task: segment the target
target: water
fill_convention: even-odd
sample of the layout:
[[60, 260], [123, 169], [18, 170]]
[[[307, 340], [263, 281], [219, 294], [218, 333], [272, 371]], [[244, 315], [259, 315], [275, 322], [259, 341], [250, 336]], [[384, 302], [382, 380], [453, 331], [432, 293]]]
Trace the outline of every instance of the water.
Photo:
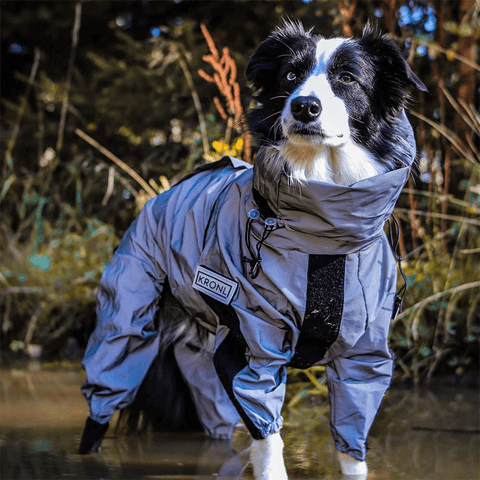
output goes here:
[[[1, 370], [0, 407], [0, 471], [2, 480], [35, 479], [111, 480], [252, 478], [251, 468], [247, 465], [249, 437], [245, 430], [238, 429], [232, 443], [207, 441], [199, 434], [174, 435], [170, 434], [115, 436], [112, 427], [104, 441], [101, 454], [82, 458], [76, 454], [84, 422], [88, 414], [85, 401], [78, 390], [85, 376], [82, 371]], [[479, 394], [477, 390], [462, 389], [410, 390], [392, 388], [388, 394], [371, 432], [369, 443], [369, 480], [418, 480], [478, 480], [480, 476]], [[286, 447], [285, 455], [290, 480], [301, 479], [342, 480], [335, 458], [335, 451], [328, 426], [328, 405], [306, 400], [291, 412], [285, 411], [286, 424], [282, 432]]]

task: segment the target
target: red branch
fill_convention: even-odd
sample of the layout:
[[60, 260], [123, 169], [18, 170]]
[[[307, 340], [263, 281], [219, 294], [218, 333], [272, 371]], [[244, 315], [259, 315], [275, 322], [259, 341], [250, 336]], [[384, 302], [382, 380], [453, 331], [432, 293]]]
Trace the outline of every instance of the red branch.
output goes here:
[[249, 162], [251, 158], [251, 149], [250, 134], [247, 128], [247, 124], [243, 110], [240, 95], [240, 89], [237, 79], [237, 68], [234, 60], [230, 55], [227, 47], [222, 48], [222, 56], [220, 57], [219, 52], [206, 26], [201, 24], [201, 29], [211, 54], [203, 56], [203, 60], [211, 65], [214, 71], [213, 76], [208, 74], [202, 69], [198, 70], [199, 75], [205, 80], [210, 83], [215, 83], [219, 91], [225, 100], [226, 108], [223, 107], [218, 97], [213, 98], [215, 105], [223, 120], [227, 122], [229, 117], [233, 119], [233, 125], [237, 132], [243, 137], [244, 143], [244, 159]]

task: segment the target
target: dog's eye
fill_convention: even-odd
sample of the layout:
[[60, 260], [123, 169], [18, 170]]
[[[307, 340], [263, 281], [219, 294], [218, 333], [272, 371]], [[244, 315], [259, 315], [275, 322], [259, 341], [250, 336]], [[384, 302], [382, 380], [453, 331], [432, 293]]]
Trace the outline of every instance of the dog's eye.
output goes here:
[[297, 77], [295, 73], [293, 71], [289, 71], [286, 75], [285, 77], [287, 81], [291, 82], [295, 81]]
[[354, 77], [350, 74], [346, 73], [342, 73], [340, 76], [340, 81], [344, 83], [350, 83], [354, 82]]

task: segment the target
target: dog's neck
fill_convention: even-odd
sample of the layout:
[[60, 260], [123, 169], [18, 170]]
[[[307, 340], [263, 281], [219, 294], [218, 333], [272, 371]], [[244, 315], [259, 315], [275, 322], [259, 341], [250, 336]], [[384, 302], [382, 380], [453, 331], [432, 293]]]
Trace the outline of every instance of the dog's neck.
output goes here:
[[371, 154], [363, 148], [350, 141], [338, 147], [323, 145], [299, 145], [288, 141], [284, 141], [279, 144], [265, 147], [264, 152], [265, 167], [277, 172], [285, 171], [292, 182], [305, 182], [310, 180], [343, 185], [350, 185], [360, 180], [377, 175], [386, 171], [379, 162], [372, 158]]

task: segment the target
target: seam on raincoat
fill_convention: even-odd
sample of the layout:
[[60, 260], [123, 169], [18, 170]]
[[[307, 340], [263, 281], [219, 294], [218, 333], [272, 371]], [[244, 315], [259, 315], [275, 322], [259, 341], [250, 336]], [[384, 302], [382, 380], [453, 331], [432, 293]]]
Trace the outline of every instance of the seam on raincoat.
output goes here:
[[369, 313], [368, 309], [367, 298], [364, 285], [363, 284], [361, 280], [360, 275], [362, 259], [362, 250], [360, 250], [357, 254], [358, 258], [357, 279], [358, 282], [361, 287], [365, 311], [365, 331], [367, 330], [369, 323]]

